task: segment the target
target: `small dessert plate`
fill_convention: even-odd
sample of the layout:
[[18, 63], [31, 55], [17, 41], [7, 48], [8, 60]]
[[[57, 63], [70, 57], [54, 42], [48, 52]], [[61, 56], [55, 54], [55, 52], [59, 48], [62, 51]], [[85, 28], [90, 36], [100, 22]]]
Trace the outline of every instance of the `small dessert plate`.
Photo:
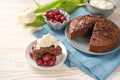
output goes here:
[[59, 45], [62, 49], [62, 54], [61, 54], [58, 56], [57, 57], [56, 64], [53, 66], [46, 66], [48, 67], [44, 66], [38, 66], [34, 60], [30, 57], [29, 53], [32, 49], [32, 45], [36, 45], [37, 41], [36, 39], [35, 41], [31, 42], [27, 47], [25, 53], [26, 58], [28, 63], [34, 68], [39, 70], [44, 69], [52, 69], [56, 67], [58, 67], [62, 64], [63, 64], [66, 59], [67, 55], [67, 51], [64, 45], [60, 42], [59, 41]]

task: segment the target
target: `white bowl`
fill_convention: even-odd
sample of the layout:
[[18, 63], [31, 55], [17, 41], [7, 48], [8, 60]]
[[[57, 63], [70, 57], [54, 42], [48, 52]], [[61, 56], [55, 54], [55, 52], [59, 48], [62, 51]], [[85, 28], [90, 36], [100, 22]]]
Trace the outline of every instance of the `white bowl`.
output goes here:
[[[59, 30], [65, 27], [65, 25], [69, 22], [70, 18], [69, 20], [70, 17], [68, 13], [60, 9], [57, 10], [61, 11], [59, 12], [65, 15], [63, 16], [65, 16], [67, 20], [66, 20], [62, 23], [58, 22], [54, 23], [51, 22], [53, 21], [47, 20], [46, 16], [43, 15], [43, 16], [45, 20], [45, 21], [49, 27], [55, 30]], [[52, 11], [56, 9], [50, 9], [52, 10], [48, 10], [48, 11]]]
[[62, 64], [63, 64], [66, 59], [67, 55], [67, 51], [64, 45], [60, 42], [58, 43], [61, 45], [59, 45], [62, 49], [62, 54], [58, 56], [57, 57], [56, 64], [53, 66], [46, 66], [48, 67], [42, 66], [38, 66], [34, 60], [30, 57], [29, 53], [32, 49], [32, 45], [35, 45], [37, 41], [36, 40], [32, 42], [27, 46], [25, 53], [26, 58], [28, 63], [34, 68], [39, 70], [44, 69], [52, 69], [56, 67], [58, 67]]
[[113, 9], [101, 9], [93, 6], [88, 2], [91, 0], [85, 0], [87, 8], [87, 9], [91, 14], [96, 15], [101, 15], [106, 17], [110, 16], [113, 12], [115, 10], [116, 6], [115, 5]]

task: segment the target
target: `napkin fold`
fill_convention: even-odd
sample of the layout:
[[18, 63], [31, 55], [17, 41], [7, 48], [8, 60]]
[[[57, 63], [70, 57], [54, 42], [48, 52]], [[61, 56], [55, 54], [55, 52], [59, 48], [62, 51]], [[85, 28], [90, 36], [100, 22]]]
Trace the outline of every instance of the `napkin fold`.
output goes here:
[[[42, 30], [38, 30], [34, 32], [33, 31], [33, 35], [37, 38], [41, 38], [44, 35], [48, 33], [49, 33], [58, 38], [60, 41], [61, 42], [64, 44], [67, 50], [68, 55], [66, 60], [65, 63], [68, 67], [77, 67], [81, 70], [83, 71], [90, 76], [97, 80], [104, 80], [119, 66], [120, 62], [120, 49], [119, 49], [112, 53], [107, 55], [93, 55], [87, 54], [76, 49], [70, 45], [65, 36], [64, 31], [65, 31], [64, 28], [61, 30], [55, 31], [57, 30], [52, 30], [51, 27], [50, 29], [46, 23], [45, 26], [44, 24]], [[79, 8], [79, 9], [75, 11], [75, 12], [70, 15], [71, 16], [70, 19], [72, 19], [78, 16], [87, 15], [91, 13], [87, 12], [84, 8]]]

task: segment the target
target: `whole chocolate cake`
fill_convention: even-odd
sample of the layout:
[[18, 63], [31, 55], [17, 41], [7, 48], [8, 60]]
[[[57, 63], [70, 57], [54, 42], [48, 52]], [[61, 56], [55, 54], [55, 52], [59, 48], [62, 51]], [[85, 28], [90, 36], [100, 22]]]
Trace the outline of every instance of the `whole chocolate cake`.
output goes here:
[[116, 46], [118, 42], [119, 38], [120, 31], [118, 27], [111, 21], [102, 16], [96, 15], [95, 16], [89, 15], [84, 15], [86, 16], [81, 16], [77, 17], [71, 21], [69, 26], [68, 33], [69, 37], [72, 39], [80, 38], [81, 37], [85, 37], [89, 35], [91, 36], [90, 39], [89, 46], [89, 50], [93, 52], [105, 52], [110, 50]]

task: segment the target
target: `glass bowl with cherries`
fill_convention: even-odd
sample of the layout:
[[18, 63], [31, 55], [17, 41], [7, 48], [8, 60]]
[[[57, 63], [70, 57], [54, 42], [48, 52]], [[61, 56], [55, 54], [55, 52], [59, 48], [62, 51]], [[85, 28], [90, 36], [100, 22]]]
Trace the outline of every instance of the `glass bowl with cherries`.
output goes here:
[[55, 30], [59, 30], [65, 27], [65, 26], [69, 21], [70, 16], [69, 15], [68, 13], [60, 9], [52, 9], [47, 11], [46, 11], [43, 16], [45, 20], [45, 21], [49, 27]]

